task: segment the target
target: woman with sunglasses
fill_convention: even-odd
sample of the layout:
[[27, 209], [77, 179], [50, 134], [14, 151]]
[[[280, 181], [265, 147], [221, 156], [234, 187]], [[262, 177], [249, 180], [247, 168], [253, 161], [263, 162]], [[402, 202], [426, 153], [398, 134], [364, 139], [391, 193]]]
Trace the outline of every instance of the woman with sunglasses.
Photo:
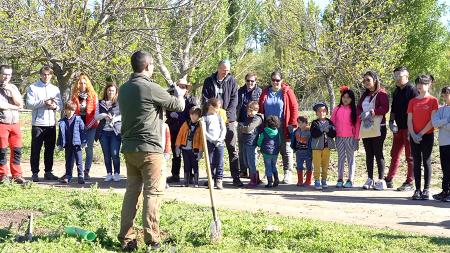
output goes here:
[[[293, 168], [293, 151], [290, 145], [290, 134], [293, 129], [297, 127], [298, 109], [298, 103], [294, 92], [289, 85], [283, 80], [281, 72], [276, 71], [271, 74], [271, 85], [263, 90], [259, 100], [260, 113], [264, 114], [264, 118], [271, 116], [276, 116], [280, 119], [281, 125], [279, 130], [281, 139], [280, 144], [280, 152], [282, 156], [284, 175], [283, 181], [280, 183], [290, 184], [290, 179]], [[277, 177], [273, 180], [276, 181]]]
[[[384, 179], [385, 163], [383, 153], [383, 146], [386, 135], [386, 120], [385, 115], [389, 110], [389, 102], [387, 93], [381, 86], [381, 82], [376, 72], [372, 71], [367, 71], [363, 77], [363, 84], [365, 89], [357, 105], [357, 115], [361, 115], [359, 117], [357, 128], [362, 124], [368, 127], [372, 127], [373, 124], [377, 124], [374, 119], [378, 116], [382, 117], [380, 124], [379, 122], [380, 134], [381, 135], [368, 138], [362, 137], [366, 156], [366, 163], [368, 174], [368, 178], [366, 182], [363, 186], [363, 189], [369, 189], [373, 188], [376, 190], [382, 190], [386, 189], [386, 183]], [[373, 176], [374, 162], [374, 158], [376, 159], [378, 170], [378, 181], [374, 182]]]

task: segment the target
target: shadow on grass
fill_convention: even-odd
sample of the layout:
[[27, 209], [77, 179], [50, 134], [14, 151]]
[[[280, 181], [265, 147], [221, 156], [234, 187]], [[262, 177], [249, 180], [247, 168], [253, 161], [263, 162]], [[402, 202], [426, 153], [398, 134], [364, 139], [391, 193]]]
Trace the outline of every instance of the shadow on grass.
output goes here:
[[2, 228], [4, 229], [0, 229], [0, 243], [1, 243], [5, 242], [8, 238], [12, 238], [14, 236], [10, 229], [11, 228]]
[[[417, 236], [411, 235], [391, 234], [381, 233], [377, 233], [372, 236], [382, 239], [391, 240], [404, 240], [410, 238], [423, 237], [427, 239], [432, 243], [437, 245], [442, 246], [450, 245], [450, 240], [449, 238], [441, 237], [435, 237]], [[429, 224], [427, 225], [431, 224], [433, 223], [427, 223]], [[422, 222], [417, 222], [420, 223]]]
[[[436, 226], [445, 228], [450, 230], [450, 220], [446, 220], [448, 221], [437, 222], [439, 223], [425, 222], [399, 222], [399, 224], [406, 225], [417, 226], [421, 226], [425, 227], [430, 226]], [[449, 243], [450, 245], [450, 239], [448, 239]]]

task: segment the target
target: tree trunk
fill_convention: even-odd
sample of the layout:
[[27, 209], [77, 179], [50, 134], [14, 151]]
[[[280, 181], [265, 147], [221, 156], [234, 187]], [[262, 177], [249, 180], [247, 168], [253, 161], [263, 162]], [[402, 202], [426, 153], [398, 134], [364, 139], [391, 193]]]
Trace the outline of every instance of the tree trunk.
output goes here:
[[334, 107], [335, 103], [335, 96], [333, 86], [333, 79], [331, 75], [327, 75], [326, 78], [326, 83], [327, 89], [329, 96], [329, 103], [330, 113], [331, 113]]

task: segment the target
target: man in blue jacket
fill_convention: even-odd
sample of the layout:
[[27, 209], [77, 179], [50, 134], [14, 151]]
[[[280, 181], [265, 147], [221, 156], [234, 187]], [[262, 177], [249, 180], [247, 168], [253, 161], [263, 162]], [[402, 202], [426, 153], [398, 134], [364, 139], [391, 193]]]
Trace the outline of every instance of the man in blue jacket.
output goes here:
[[[237, 110], [238, 116], [237, 114], [238, 123], [242, 123], [246, 122], [247, 118], [247, 108], [249, 103], [253, 101], [259, 101], [259, 98], [263, 90], [257, 85], [257, 77], [255, 73], [246, 73], [245, 80], [245, 85], [239, 88], [238, 93], [238, 103]], [[239, 159], [240, 165], [240, 177], [248, 177], [248, 167], [247, 169], [243, 162], [244, 159]], [[242, 143], [243, 142], [239, 141], [239, 157], [243, 158], [243, 148]]]
[[227, 120], [226, 125], [227, 131], [225, 141], [229, 157], [230, 169], [233, 180], [233, 185], [237, 187], [242, 187], [243, 185], [240, 179], [239, 170], [239, 162], [237, 146], [237, 116], [238, 94], [237, 84], [235, 78], [230, 73], [230, 62], [227, 60], [223, 60], [219, 62], [217, 72], [214, 73], [209, 77], [205, 79], [202, 91], [202, 104], [205, 105], [209, 99], [214, 98], [220, 99], [222, 103], [222, 107], [226, 112]]

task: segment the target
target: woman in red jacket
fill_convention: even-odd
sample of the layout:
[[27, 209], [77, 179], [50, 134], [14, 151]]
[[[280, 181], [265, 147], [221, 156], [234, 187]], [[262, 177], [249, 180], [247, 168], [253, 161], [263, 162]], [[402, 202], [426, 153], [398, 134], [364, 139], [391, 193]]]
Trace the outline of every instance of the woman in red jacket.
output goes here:
[[93, 148], [96, 130], [98, 122], [95, 118], [96, 107], [98, 103], [98, 97], [92, 85], [90, 80], [87, 75], [81, 74], [75, 83], [72, 88], [72, 96], [71, 100], [77, 105], [76, 109], [75, 114], [81, 116], [85, 125], [85, 135], [87, 140], [86, 153], [85, 166], [84, 177], [85, 181], [90, 179], [89, 172], [92, 164], [93, 158]]
[[[366, 155], [366, 163], [368, 174], [368, 178], [366, 182], [363, 186], [363, 189], [368, 189], [373, 188], [377, 190], [382, 190], [386, 189], [386, 184], [384, 177], [385, 163], [383, 153], [383, 146], [386, 135], [386, 122], [385, 115], [389, 110], [389, 105], [388, 96], [385, 90], [381, 86], [381, 82], [377, 74], [373, 71], [367, 71], [363, 77], [363, 82], [365, 89], [357, 105], [357, 115], [360, 115], [358, 122], [359, 122], [358, 127], [362, 124], [371, 125], [369, 124], [374, 124], [374, 117], [378, 116], [382, 117], [380, 128], [381, 135], [379, 136], [368, 138], [363, 138], [363, 142]], [[374, 162], [374, 156], [376, 160], [378, 169], [378, 181], [374, 182], [373, 176]]]
[[298, 103], [293, 90], [291, 88], [282, 78], [282, 73], [276, 71], [271, 74], [271, 85], [263, 90], [259, 100], [260, 113], [264, 114], [264, 118], [271, 116], [276, 116], [280, 119], [281, 125], [280, 129], [281, 143], [280, 151], [282, 156], [284, 175], [282, 183], [290, 183], [290, 179], [293, 168], [293, 152], [290, 146], [290, 132], [297, 127], [298, 107]]

